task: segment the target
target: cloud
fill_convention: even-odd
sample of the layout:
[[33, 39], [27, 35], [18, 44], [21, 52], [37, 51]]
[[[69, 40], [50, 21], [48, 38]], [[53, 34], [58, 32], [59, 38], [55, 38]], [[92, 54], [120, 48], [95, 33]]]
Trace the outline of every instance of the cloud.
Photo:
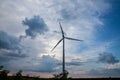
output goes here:
[[[30, 68], [30, 65], [28, 69], [24, 69], [27, 70], [37, 72], [55, 72], [62, 71], [62, 61], [57, 59], [53, 56], [47, 55], [43, 55], [39, 58], [41, 59], [37, 59], [40, 60], [35, 64], [37, 65], [35, 65]], [[66, 66], [77, 66], [82, 65], [82, 62], [75, 60], [70, 60], [72, 61], [67, 61], [65, 62]]]
[[[60, 14], [63, 20], [64, 19], [69, 21], [70, 20], [80, 19], [84, 18], [88, 18], [89, 16], [89, 18], [96, 17], [100, 16], [102, 12], [103, 14], [105, 11], [104, 10], [108, 10], [108, 9], [110, 5], [105, 3], [104, 5], [102, 2], [103, 1], [99, 1], [91, 0], [93, 1], [88, 1], [80, 0], [82, 1], [77, 0], [73, 1], [74, 0], [68, 0], [70, 1], [65, 1], [61, 4], [62, 6], [62, 8], [60, 10]], [[103, 11], [100, 7], [104, 7]], [[67, 5], [62, 5], [62, 4], [66, 4]]]
[[10, 35], [3, 31], [0, 31], [0, 62], [2, 63], [9, 62], [11, 60], [22, 58], [28, 57], [27, 56], [27, 55], [23, 53], [22, 47], [20, 43], [18, 38], [15, 37]]
[[17, 39], [17, 38], [7, 34], [6, 32], [2, 31], [0, 31], [0, 49], [4, 49], [13, 50], [20, 49], [19, 39]]
[[[55, 58], [49, 55], [44, 55], [40, 57], [40, 59], [38, 59], [40, 62], [34, 66], [32, 66], [32, 68], [29, 69], [30, 71], [34, 71], [34, 72], [55, 72], [57, 70], [55, 69], [58, 66], [57, 63], [59, 63], [59, 60], [55, 59]], [[34, 67], [34, 68], [33, 68]]]
[[24, 58], [28, 57], [28, 55], [19, 53], [14, 51], [9, 51], [11, 50], [7, 51], [7, 50], [2, 51], [4, 50], [0, 50], [0, 65], [5, 64], [7, 65], [5, 66], [10, 66], [12, 64], [8, 64], [9, 62], [15, 60], [16, 61], [20, 59], [24, 59]]
[[120, 69], [118, 68], [114, 68], [116, 69], [99, 69], [97, 70], [93, 69], [88, 72], [89, 75], [96, 76], [98, 76], [101, 77], [99, 76], [104, 77], [108, 77], [106, 76], [115, 77], [119, 77], [120, 76], [119, 72], [120, 74]]
[[100, 54], [99, 53], [98, 61], [103, 63], [114, 64], [119, 62], [119, 60], [117, 59], [115, 59], [117, 58], [110, 53], [105, 53], [107, 52]]
[[26, 19], [22, 21], [23, 25], [29, 26], [27, 27], [29, 28], [25, 30], [26, 36], [30, 36], [31, 38], [35, 38], [37, 34], [44, 34], [47, 30], [48, 32], [48, 28], [46, 24], [43, 19], [44, 18], [42, 18], [39, 16], [33, 16], [31, 19], [25, 18]]
[[71, 16], [71, 12], [73, 12], [66, 9], [62, 9], [61, 12], [61, 14], [62, 18], [70, 20], [73, 19], [77, 18], [77, 16], [73, 14]]
[[6, 53], [3, 55], [8, 56], [14, 58], [12, 57], [20, 58], [24, 58], [28, 56], [24, 54], [18, 54], [14, 52], [8, 52], [10, 53]]
[[[13, 58], [16, 57], [16, 58], [21, 58], [21, 57], [23, 58], [26, 57], [27, 55], [19, 53], [18, 51], [13, 51], [13, 50], [5, 50], [5, 49], [2, 49], [0, 50], [0, 54], [4, 56], [7, 56], [7, 57], [13, 57]], [[18, 53], [19, 53], [19, 54]]]
[[50, 72], [52, 72], [56, 70], [53, 68], [57, 67], [56, 63], [58, 63], [58, 60], [48, 55], [43, 55], [40, 60], [40, 69], [42, 69], [38, 71], [47, 72], [45, 71]]
[[70, 62], [66, 62], [66, 65], [69, 66], [79, 66], [83, 64], [80, 62], [72, 61]]
[[[79, 59], [73, 59], [70, 61], [66, 61], [65, 64], [67, 66], [78, 66], [82, 65], [83, 61], [82, 63]], [[59, 61], [58, 65], [62, 65], [62, 61], [61, 64]]]

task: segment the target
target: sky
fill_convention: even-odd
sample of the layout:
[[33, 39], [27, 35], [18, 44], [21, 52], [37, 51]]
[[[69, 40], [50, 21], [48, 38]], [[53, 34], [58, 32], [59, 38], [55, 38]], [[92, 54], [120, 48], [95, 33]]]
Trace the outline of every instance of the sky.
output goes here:
[[69, 77], [119, 77], [120, 75], [120, 37], [120, 10], [119, 11], [120, 5], [120, 0], [21, 0], [0, 0], [0, 65], [3, 65], [5, 69], [7, 69], [12, 72], [16, 72], [23, 69], [24, 74], [39, 75], [42, 77], [50, 77], [54, 74], [62, 73], [62, 42], [51, 52], [51, 50], [62, 37], [59, 25], [60, 21], [66, 36], [82, 40], [85, 40], [82, 42], [69, 40], [65, 40], [65, 61], [66, 63], [65, 68], [69, 73]]

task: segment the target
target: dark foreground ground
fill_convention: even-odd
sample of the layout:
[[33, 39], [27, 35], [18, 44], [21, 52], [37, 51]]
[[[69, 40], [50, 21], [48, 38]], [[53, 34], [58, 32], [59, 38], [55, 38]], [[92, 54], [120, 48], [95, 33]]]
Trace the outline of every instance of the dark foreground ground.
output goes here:
[[[49, 78], [45, 78], [31, 77], [26, 77], [26, 76], [19, 78], [15, 78], [13, 75], [12, 77], [8, 77], [8, 79], [0, 79], [1, 80], [63, 80], [61, 79]], [[111, 78], [69, 78], [66, 80], [120, 80], [120, 78], [113, 78], [109, 77]]]
[[69, 79], [72, 80], [120, 80], [120, 78], [72, 78], [74, 79]]

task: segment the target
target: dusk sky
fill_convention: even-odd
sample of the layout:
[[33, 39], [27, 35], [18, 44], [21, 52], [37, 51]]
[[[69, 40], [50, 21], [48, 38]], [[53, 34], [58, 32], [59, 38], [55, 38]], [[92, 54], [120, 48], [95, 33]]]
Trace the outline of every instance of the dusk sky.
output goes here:
[[53, 74], [62, 72], [62, 42], [55, 48], [53, 52], [50, 52], [51, 50], [61, 38], [61, 33], [59, 23], [60, 21], [66, 36], [79, 39], [84, 40], [83, 42], [69, 40], [65, 40], [65, 49], [66, 65], [66, 69], [69, 73], [69, 77], [107, 77], [111, 76], [112, 77], [116, 77], [120, 76], [120, 0], [0, 0], [0, 65], [3, 65], [5, 69], [11, 70], [9, 71], [14, 72], [21, 70], [25, 73], [30, 73], [34, 75], [39, 74], [44, 76], [49, 77]]

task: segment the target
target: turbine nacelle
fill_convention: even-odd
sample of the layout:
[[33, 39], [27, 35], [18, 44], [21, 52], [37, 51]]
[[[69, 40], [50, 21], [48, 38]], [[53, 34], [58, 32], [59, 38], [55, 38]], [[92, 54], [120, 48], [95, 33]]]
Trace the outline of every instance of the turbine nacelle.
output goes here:
[[56, 45], [55, 45], [51, 51], [52, 52], [63, 39], [65, 39], [77, 41], [84, 41], [82, 40], [81, 40], [73, 38], [67, 37], [64, 35], [64, 31], [63, 31], [60, 21], [59, 23], [62, 35], [62, 39], [60, 39]]
[[63, 38], [59, 40], [57, 44], [55, 45], [51, 51], [52, 52], [63, 39], [65, 39], [77, 41], [84, 41], [82, 40], [76, 39], [68, 37], [66, 37], [64, 36]]

